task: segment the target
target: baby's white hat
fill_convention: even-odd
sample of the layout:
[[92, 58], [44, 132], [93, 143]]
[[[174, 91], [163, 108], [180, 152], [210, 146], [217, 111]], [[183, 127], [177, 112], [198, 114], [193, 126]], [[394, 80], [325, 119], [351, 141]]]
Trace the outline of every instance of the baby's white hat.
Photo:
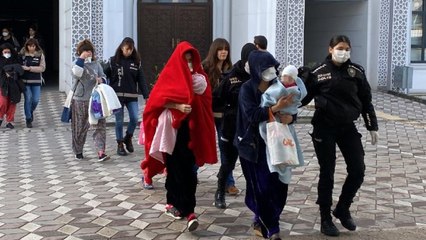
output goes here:
[[285, 67], [282, 72], [281, 76], [287, 75], [291, 77], [295, 80], [297, 79], [298, 72], [297, 68], [293, 65], [289, 65]]

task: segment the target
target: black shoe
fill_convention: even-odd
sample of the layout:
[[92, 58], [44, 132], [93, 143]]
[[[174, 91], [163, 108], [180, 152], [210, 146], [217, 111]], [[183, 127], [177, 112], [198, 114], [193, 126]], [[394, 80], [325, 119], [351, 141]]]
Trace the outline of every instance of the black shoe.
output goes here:
[[132, 144], [132, 137], [133, 135], [126, 133], [125, 137], [124, 137], [123, 141], [126, 147], [127, 151], [131, 153], [134, 152], [134, 148]]
[[31, 121], [29, 120], [27, 120], [26, 123], [26, 127], [28, 128], [32, 128], [33, 126]]
[[336, 209], [332, 212], [335, 217], [339, 219], [342, 225], [342, 226], [351, 231], [355, 231], [357, 226], [356, 225], [353, 219], [350, 214], [349, 210], [343, 211], [345, 210], [340, 211]]
[[107, 155], [105, 154], [101, 154], [103, 155], [98, 156], [98, 162], [102, 162], [110, 159], [111, 158]]
[[80, 160], [84, 159], [83, 155], [84, 154], [80, 153], [75, 155], [75, 159]]
[[6, 128], [13, 129], [14, 129], [14, 125], [10, 123], [7, 123], [6, 126]]
[[222, 209], [226, 209], [225, 194], [224, 192], [221, 193], [220, 191], [216, 191], [215, 196], [215, 200], [214, 204], [216, 208]]
[[321, 220], [321, 233], [322, 233], [328, 236], [339, 236], [340, 232], [339, 231], [335, 225], [332, 221], [331, 219], [327, 220]]
[[127, 154], [126, 149], [125, 151], [123, 141], [117, 141], [118, 145], [117, 146], [117, 154], [121, 156], [126, 156]]

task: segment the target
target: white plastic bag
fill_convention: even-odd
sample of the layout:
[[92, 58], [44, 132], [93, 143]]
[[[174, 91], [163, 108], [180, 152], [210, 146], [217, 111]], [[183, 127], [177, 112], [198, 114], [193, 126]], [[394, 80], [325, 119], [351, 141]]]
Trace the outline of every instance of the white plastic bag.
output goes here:
[[269, 152], [271, 164], [273, 165], [290, 166], [299, 166], [300, 164], [298, 157], [296, 145], [293, 137], [287, 124], [283, 124], [279, 122], [275, 121], [275, 118], [270, 116], [270, 121], [266, 124], [267, 132], [267, 147]]

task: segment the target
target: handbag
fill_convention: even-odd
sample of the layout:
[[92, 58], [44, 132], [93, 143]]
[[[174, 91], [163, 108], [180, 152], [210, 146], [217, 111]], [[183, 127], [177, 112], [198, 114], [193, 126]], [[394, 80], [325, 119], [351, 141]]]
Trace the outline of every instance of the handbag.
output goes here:
[[299, 166], [300, 164], [298, 157], [297, 149], [296, 144], [293, 137], [287, 124], [283, 124], [276, 121], [273, 115], [271, 110], [269, 110], [269, 120], [266, 125], [267, 134], [267, 143], [266, 143], [269, 154], [271, 164], [277, 166], [275, 165], [288, 166]]
[[72, 111], [70, 107], [65, 107], [64, 105], [63, 110], [61, 116], [61, 122], [68, 123], [69, 123], [71, 119], [72, 114], [71, 110]]
[[63, 108], [61, 115], [61, 122], [68, 123], [70, 122], [72, 114], [71, 107], [72, 99], [74, 95], [75, 90], [80, 80], [79, 79], [73, 87], [73, 89], [68, 91], [67, 97], [64, 103]]

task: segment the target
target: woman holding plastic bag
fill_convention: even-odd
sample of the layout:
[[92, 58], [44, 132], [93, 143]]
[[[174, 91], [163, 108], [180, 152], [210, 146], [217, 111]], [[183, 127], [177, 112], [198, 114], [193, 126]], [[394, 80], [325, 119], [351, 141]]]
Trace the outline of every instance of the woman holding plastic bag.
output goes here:
[[[304, 165], [303, 156], [301, 148], [293, 124], [282, 124], [269, 110], [269, 120], [264, 122], [260, 123], [259, 128], [261, 137], [265, 140], [267, 147], [267, 159], [269, 168], [271, 172], [277, 172], [281, 181], [286, 184], [290, 183], [291, 173], [291, 167], [294, 167]], [[296, 67], [292, 65], [288, 65], [283, 71], [281, 75], [281, 79], [276, 78], [271, 80], [272, 84], [265, 92], [262, 96], [261, 105], [263, 107], [269, 107], [274, 105], [278, 101], [280, 97], [292, 95], [293, 97], [293, 101], [291, 105], [279, 110], [279, 114], [297, 115], [299, 106], [301, 106], [301, 101], [307, 94], [305, 86], [302, 80], [297, 77], [298, 71]], [[275, 73], [276, 69], [271, 69], [272, 73]]]
[[92, 90], [95, 86], [95, 85], [106, 81], [102, 67], [96, 60], [94, 47], [90, 40], [86, 39], [77, 44], [77, 53], [78, 57], [72, 68], [72, 72], [73, 82], [78, 82], [75, 89], [71, 104], [72, 116], [72, 121], [71, 125], [72, 133], [72, 148], [76, 159], [80, 160], [84, 159], [83, 152], [83, 148], [86, 141], [86, 137], [90, 127], [94, 130], [93, 134], [93, 138], [99, 161], [103, 161], [109, 159], [109, 156], [105, 154], [106, 142], [106, 119], [99, 119], [97, 124], [91, 126], [89, 122], [89, 106]]

